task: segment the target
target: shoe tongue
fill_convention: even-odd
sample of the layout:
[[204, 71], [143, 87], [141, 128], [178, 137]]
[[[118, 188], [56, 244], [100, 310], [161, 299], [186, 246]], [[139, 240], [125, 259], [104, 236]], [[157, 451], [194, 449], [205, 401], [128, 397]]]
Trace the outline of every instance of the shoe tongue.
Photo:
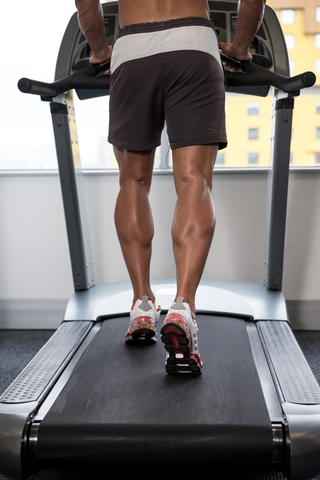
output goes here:
[[152, 308], [148, 302], [148, 296], [143, 296], [142, 298], [142, 302], [139, 306], [140, 309], [147, 312], [148, 311]]
[[183, 304], [184, 297], [178, 297], [176, 302], [173, 304], [171, 308], [175, 310], [175, 309], [178, 310], [186, 310], [185, 306]]

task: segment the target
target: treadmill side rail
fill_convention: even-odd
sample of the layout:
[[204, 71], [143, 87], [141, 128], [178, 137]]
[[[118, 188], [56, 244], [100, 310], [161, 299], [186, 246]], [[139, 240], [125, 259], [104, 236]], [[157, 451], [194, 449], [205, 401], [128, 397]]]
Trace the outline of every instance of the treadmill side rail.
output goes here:
[[290, 453], [291, 457], [290, 466], [290, 480], [309, 480], [316, 477], [319, 473], [320, 469], [320, 405], [301, 405], [285, 402], [282, 407], [287, 419], [290, 435]]
[[72, 322], [68, 323], [63, 323], [55, 333], [23, 371], [9, 387], [0, 397], [0, 404], [7, 404], [11, 405], [28, 403], [33, 402], [40, 402], [42, 398], [64, 368], [80, 344], [88, 333], [92, 326], [92, 322]]
[[22, 439], [27, 422], [33, 411], [37, 408], [38, 404], [37, 402], [29, 402], [31, 403], [17, 404], [0, 404], [0, 443], [1, 447], [0, 452], [0, 456], [1, 474], [5, 475], [13, 479], [20, 480], [24, 478], [22, 470], [21, 459]]
[[298, 344], [288, 323], [284, 322], [259, 322], [259, 330], [262, 337], [267, 356], [273, 368], [276, 379], [280, 390], [280, 394], [285, 402], [303, 405], [320, 405], [320, 388]]
[[1, 473], [11, 478], [19, 480], [24, 479], [23, 468], [24, 456], [22, 448], [26, 446], [25, 435], [32, 418], [51, 388], [53, 384], [66, 366], [81, 343], [86, 337], [92, 326], [92, 322], [71, 322], [66, 324], [63, 323], [35, 357], [17, 378], [0, 397], [0, 457]]

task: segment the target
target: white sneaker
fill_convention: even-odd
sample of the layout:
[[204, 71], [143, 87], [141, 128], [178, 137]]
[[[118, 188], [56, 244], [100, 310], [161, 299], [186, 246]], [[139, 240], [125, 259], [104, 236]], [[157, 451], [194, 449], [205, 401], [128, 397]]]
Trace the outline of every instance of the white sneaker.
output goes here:
[[130, 315], [129, 328], [125, 335], [125, 342], [128, 343], [141, 341], [150, 342], [155, 342], [156, 328], [161, 312], [160, 306], [156, 307], [154, 303], [150, 300], [148, 300], [148, 296], [143, 296], [142, 299], [138, 299], [131, 309]]
[[201, 374], [202, 364], [200, 357], [198, 346], [198, 330], [197, 323], [188, 303], [183, 302], [183, 297], [178, 297], [176, 302], [172, 304], [161, 328], [161, 339], [167, 352], [165, 365], [167, 373], [184, 373]]

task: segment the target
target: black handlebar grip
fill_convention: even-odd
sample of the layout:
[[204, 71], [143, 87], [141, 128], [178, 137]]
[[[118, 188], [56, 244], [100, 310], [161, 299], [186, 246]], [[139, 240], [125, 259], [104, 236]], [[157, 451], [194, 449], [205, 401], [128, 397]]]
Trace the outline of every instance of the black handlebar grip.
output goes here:
[[316, 80], [316, 77], [314, 73], [310, 71], [308, 71], [296, 76], [290, 78], [290, 81], [287, 83], [290, 83], [290, 88], [294, 89], [295, 90], [299, 90], [302, 88], [307, 88], [313, 86]]
[[29, 92], [31, 88], [31, 83], [29, 79], [25, 78], [21, 78], [18, 83], [18, 87], [21, 92], [25, 93], [29, 93]]
[[26, 93], [38, 95], [45, 97], [49, 97], [56, 96], [56, 89], [52, 86], [49, 84], [25, 78], [21, 78], [18, 83], [18, 87], [21, 92]]

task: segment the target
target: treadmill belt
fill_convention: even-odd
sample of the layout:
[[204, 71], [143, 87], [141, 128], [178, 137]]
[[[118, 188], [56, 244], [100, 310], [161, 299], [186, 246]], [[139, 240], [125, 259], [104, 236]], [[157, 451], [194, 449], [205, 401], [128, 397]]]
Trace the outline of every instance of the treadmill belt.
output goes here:
[[81, 462], [176, 462], [203, 462], [222, 464], [231, 461], [246, 465], [270, 466], [272, 457], [272, 433], [270, 421], [252, 355], [244, 320], [228, 317], [198, 315], [200, 353], [204, 366], [202, 375], [169, 375], [164, 371], [165, 349], [160, 339], [153, 345], [126, 345], [123, 340], [128, 324], [128, 317], [115, 318], [106, 320], [77, 365], [65, 387], [40, 425], [37, 449], [37, 459], [49, 461], [56, 459]]

